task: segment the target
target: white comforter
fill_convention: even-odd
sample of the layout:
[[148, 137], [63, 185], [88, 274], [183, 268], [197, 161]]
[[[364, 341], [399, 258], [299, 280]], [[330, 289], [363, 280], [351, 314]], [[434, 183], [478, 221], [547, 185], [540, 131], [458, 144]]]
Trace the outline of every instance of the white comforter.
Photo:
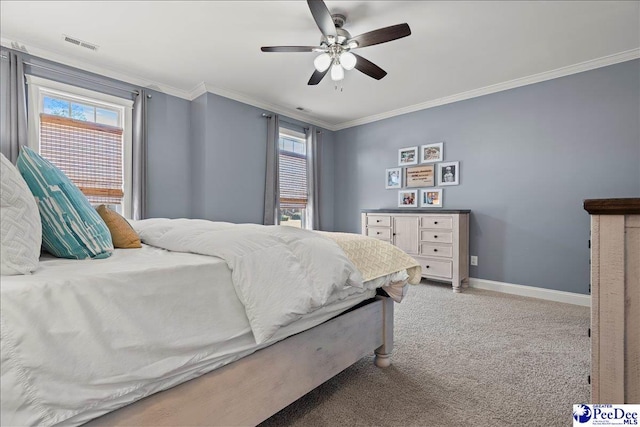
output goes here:
[[336, 243], [313, 232], [290, 227], [247, 224], [236, 224], [187, 219], [148, 219], [132, 223], [144, 243], [177, 252], [187, 252], [218, 257], [224, 259], [232, 272], [232, 279], [238, 297], [244, 306], [257, 344], [265, 342], [281, 327], [326, 304], [331, 295], [347, 286], [363, 287], [362, 276]]
[[[404, 271], [361, 284], [360, 275], [334, 241], [311, 232], [281, 227], [242, 226], [193, 220], [147, 220], [134, 223], [145, 242], [173, 250], [169, 251], [144, 245], [142, 250], [116, 250], [112, 257], [100, 260], [69, 260], [45, 258], [33, 275], [2, 277], [0, 303], [1, 425], [77, 425], [142, 398], [208, 372], [271, 343], [321, 323], [374, 294], [371, 289], [406, 280], [408, 276]], [[214, 256], [205, 256], [179, 252], [197, 252]]]

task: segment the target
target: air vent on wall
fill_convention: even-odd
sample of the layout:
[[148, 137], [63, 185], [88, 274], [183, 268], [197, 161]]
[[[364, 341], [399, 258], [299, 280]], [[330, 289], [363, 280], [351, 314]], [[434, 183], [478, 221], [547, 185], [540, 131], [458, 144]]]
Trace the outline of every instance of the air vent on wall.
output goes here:
[[83, 41], [79, 39], [65, 35], [63, 33], [63, 39], [64, 41], [93, 51], [97, 51], [99, 46], [96, 45], [88, 42]]

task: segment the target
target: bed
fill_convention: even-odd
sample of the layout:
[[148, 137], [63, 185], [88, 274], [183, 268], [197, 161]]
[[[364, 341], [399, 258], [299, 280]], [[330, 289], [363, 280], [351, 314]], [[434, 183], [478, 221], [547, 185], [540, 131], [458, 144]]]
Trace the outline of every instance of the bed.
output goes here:
[[410, 257], [388, 244], [362, 236], [333, 233], [322, 234], [283, 227], [240, 225], [197, 220], [144, 220], [132, 224], [146, 245], [137, 250], [121, 249], [107, 259], [78, 261], [42, 256], [38, 270], [32, 275], [2, 277], [1, 298], [2, 378], [2, 425], [256, 425], [374, 350], [378, 367], [388, 366], [393, 344], [393, 301], [386, 294], [401, 300], [406, 283], [419, 281], [419, 267]]

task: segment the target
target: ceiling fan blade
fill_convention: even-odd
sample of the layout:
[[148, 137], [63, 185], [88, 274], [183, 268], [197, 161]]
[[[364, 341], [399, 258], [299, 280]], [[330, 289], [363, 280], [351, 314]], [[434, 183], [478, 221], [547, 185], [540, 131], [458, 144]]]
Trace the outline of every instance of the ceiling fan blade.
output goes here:
[[320, 30], [325, 37], [332, 36], [337, 39], [337, 33], [335, 25], [332, 17], [325, 3], [321, 0], [307, 0], [307, 2], [313, 17]]
[[308, 82], [308, 85], [317, 85], [325, 76], [328, 72], [331, 67], [328, 67], [327, 70], [323, 71], [319, 71], [315, 70], [310, 79]]
[[355, 68], [365, 74], [377, 80], [383, 79], [388, 73], [370, 61], [354, 53], [354, 56], [356, 56], [357, 60]]
[[359, 48], [373, 45], [387, 42], [408, 36], [412, 33], [408, 24], [404, 23], [379, 29], [356, 36], [344, 43], [345, 45], [353, 41], [357, 42]]
[[327, 49], [317, 46], [271, 46], [267, 47], [261, 47], [261, 52], [323, 52]]

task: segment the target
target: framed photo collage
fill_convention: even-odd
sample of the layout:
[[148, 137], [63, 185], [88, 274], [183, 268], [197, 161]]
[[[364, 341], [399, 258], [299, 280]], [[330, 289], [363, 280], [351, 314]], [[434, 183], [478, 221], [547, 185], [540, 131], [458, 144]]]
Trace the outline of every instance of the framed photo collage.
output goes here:
[[398, 189], [398, 207], [443, 207], [443, 189], [437, 187], [459, 185], [460, 181], [460, 166], [459, 161], [444, 162], [444, 142], [398, 149], [398, 167], [386, 169], [385, 174], [385, 189]]

